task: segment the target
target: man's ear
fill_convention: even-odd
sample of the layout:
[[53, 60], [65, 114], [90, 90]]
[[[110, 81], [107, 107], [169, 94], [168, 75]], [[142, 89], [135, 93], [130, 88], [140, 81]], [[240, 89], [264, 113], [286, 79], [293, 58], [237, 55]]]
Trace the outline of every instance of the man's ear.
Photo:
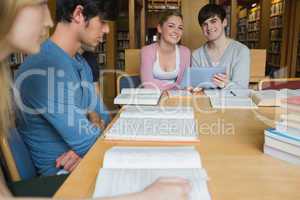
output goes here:
[[227, 27], [228, 23], [227, 19], [225, 17], [222, 23], [224, 28]]
[[72, 15], [72, 22], [73, 20], [76, 24], [80, 24], [85, 22], [85, 19], [83, 13], [83, 8], [84, 10], [83, 6], [79, 5], [77, 6], [76, 7]]

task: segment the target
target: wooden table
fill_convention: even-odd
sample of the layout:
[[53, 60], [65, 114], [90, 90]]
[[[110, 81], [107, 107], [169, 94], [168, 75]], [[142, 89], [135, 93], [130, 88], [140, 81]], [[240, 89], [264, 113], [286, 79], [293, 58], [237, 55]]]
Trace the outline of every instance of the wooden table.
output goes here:
[[[162, 104], [171, 106], [180, 105], [192, 105], [196, 110], [196, 116], [200, 133], [200, 142], [194, 144], [200, 153], [203, 165], [207, 172], [210, 178], [208, 184], [212, 199], [229, 200], [256, 200], [260, 199], [271, 200], [295, 200], [300, 199], [300, 167], [288, 163], [263, 154], [264, 129], [272, 125], [272, 120], [278, 116], [277, 110], [273, 108], [261, 108], [257, 110], [241, 110], [237, 109], [215, 110], [210, 108], [209, 99], [205, 97], [200, 96], [189, 98], [172, 98], [163, 100]], [[96, 179], [99, 169], [102, 165], [102, 159], [106, 150], [115, 145], [178, 145], [184, 145], [179, 143], [167, 143], [110, 141], [106, 141], [99, 139], [85, 157], [76, 169], [69, 177], [54, 197], [59, 198], [84, 198], [91, 197], [94, 189]]]

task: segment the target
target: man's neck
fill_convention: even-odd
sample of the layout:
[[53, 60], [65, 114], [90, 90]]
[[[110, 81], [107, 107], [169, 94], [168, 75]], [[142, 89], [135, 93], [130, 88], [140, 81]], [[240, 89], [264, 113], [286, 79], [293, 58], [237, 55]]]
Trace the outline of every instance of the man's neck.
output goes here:
[[81, 46], [81, 44], [79, 40], [76, 32], [72, 29], [71, 24], [65, 23], [58, 23], [54, 33], [51, 37], [51, 40], [57, 45], [61, 48], [69, 55], [72, 57], [74, 57], [79, 50]]
[[208, 48], [212, 50], [221, 50], [225, 49], [228, 43], [228, 38], [224, 35], [226, 34], [222, 34], [219, 38], [213, 41], [208, 42], [207, 45], [208, 43]]

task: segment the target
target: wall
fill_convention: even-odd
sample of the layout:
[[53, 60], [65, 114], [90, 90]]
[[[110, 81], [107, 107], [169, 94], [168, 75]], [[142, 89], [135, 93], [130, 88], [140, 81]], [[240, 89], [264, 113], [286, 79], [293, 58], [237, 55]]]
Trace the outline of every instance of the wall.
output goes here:
[[209, 0], [182, 0], [182, 13], [184, 21], [184, 33], [182, 41], [182, 44], [188, 47], [192, 50], [193, 50], [200, 47], [201, 45], [205, 43], [205, 39], [203, 35], [200, 27], [198, 23], [198, 13], [201, 8], [208, 3], [209, 3]]

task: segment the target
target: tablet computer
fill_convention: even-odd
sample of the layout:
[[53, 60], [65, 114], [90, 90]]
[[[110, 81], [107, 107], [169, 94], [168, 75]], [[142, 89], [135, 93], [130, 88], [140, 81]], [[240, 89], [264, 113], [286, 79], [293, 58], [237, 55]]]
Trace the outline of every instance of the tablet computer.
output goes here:
[[214, 76], [215, 75], [220, 73], [225, 74], [226, 72], [226, 67], [189, 67], [191, 68], [186, 68], [184, 73], [183, 78], [180, 84], [180, 88], [184, 89], [185, 88], [190, 86], [193, 87], [198, 87], [206, 89], [213, 88], [217, 88], [217, 85], [214, 84], [212, 80]]

